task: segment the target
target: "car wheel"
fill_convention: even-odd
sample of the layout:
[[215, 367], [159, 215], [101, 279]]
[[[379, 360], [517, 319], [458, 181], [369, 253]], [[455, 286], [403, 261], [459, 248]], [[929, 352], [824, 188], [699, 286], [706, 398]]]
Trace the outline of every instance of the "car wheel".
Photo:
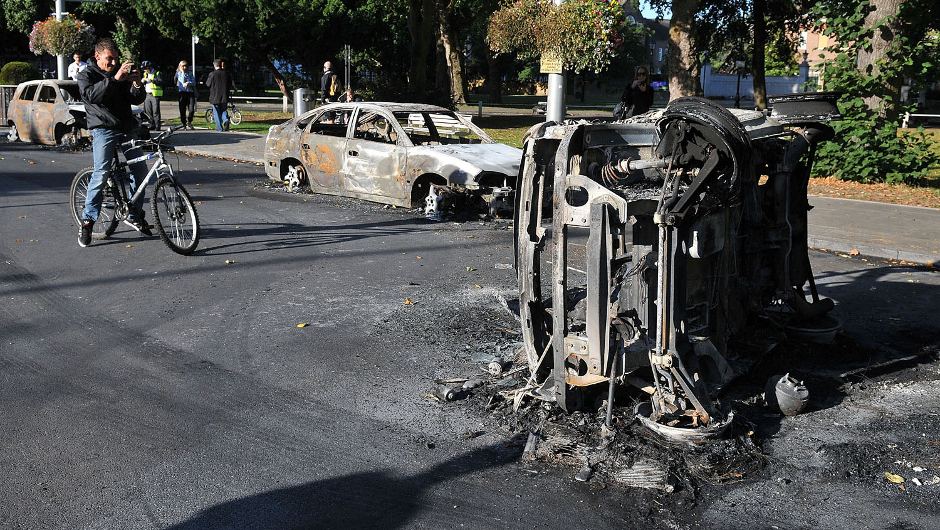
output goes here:
[[298, 163], [292, 163], [289, 167], [284, 177], [284, 181], [286, 184], [288, 191], [296, 191], [307, 185], [307, 180], [306, 173], [302, 165]]

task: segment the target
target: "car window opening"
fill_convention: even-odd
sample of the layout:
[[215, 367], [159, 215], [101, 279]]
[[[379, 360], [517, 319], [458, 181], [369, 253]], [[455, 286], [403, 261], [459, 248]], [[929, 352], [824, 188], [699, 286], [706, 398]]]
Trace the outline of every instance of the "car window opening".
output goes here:
[[480, 144], [485, 142], [475, 131], [453, 112], [394, 112], [395, 118], [414, 145]]

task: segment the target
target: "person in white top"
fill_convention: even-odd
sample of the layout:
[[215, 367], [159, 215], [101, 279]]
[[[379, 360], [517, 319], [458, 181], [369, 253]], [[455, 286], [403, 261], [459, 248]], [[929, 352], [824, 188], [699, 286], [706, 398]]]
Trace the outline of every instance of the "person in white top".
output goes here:
[[77, 73], [83, 70], [87, 67], [87, 63], [82, 60], [82, 55], [76, 52], [73, 56], [73, 63], [70, 63], [68, 69], [68, 77], [71, 79], [75, 79]]

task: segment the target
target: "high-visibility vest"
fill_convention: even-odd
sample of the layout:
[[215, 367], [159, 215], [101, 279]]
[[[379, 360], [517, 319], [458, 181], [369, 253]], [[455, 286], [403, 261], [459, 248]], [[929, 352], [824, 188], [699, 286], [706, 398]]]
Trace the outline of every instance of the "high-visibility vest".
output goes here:
[[156, 79], [159, 75], [159, 72], [153, 71], [152, 73], [144, 72], [142, 78], [145, 84], [145, 88], [146, 92], [151, 94], [155, 97], [163, 97], [163, 87], [157, 84]]

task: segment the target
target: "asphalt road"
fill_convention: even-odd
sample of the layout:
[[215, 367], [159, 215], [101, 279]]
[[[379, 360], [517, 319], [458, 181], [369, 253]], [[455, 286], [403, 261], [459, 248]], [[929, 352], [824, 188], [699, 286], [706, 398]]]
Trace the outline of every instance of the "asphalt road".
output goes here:
[[[512, 324], [497, 296], [513, 297], [514, 271], [495, 267], [512, 261], [511, 233], [503, 223], [428, 223], [408, 212], [339, 198], [313, 197], [304, 202], [271, 200], [248, 193], [264, 174], [258, 166], [180, 157], [181, 180], [195, 198], [204, 231], [198, 252], [188, 258], [171, 253], [157, 237], [144, 238], [122, 226], [112, 238], [80, 249], [66, 201], [71, 178], [92, 156], [0, 142], [0, 528], [267, 528], [298, 527], [349, 528], [576, 528], [633, 526], [637, 513], [651, 513], [622, 492], [573, 482], [571, 471], [524, 466], [517, 461], [522, 447], [477, 412], [458, 404], [443, 405], [426, 398], [435, 377], [473, 373], [480, 344]], [[909, 352], [936, 338], [940, 323], [929, 315], [940, 281], [935, 273], [814, 253], [823, 293], [846, 301], [847, 326], [864, 342]], [[715, 506], [746, 506], [732, 488]], [[866, 295], [880, 288], [878, 307], [865, 306]], [[724, 526], [713, 512], [710, 527]]]

